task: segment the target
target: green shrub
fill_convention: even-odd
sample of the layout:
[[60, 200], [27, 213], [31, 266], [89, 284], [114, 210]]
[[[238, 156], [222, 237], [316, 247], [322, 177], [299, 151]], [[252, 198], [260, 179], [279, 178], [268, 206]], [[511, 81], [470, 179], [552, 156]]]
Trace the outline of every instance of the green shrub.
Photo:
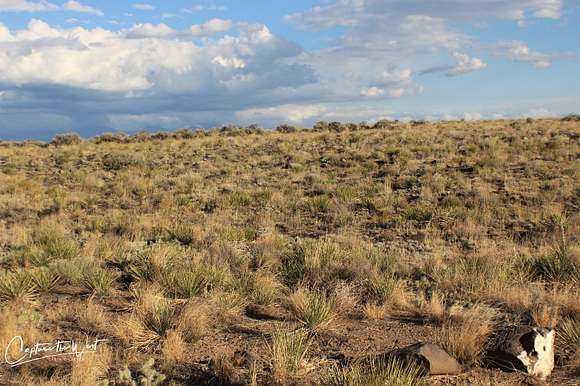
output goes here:
[[102, 164], [105, 169], [109, 171], [117, 171], [132, 166], [140, 165], [144, 164], [143, 158], [137, 155], [129, 153], [109, 153], [104, 155], [102, 160]]
[[305, 256], [305, 252], [303, 246], [296, 242], [293, 242], [288, 250], [282, 255], [281, 262], [281, 272], [280, 272], [285, 284], [291, 287], [295, 286], [302, 281], [307, 271]]
[[61, 279], [59, 275], [51, 269], [46, 267], [42, 267], [30, 271], [29, 274], [36, 290], [41, 293], [45, 293], [49, 292], [58, 285]]

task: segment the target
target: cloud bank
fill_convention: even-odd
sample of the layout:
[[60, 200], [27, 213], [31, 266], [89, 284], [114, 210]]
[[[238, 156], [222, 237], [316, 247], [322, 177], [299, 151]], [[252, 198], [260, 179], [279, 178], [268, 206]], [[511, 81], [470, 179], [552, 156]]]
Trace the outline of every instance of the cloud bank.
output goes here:
[[[276, 34], [266, 24], [242, 22], [227, 14], [227, 7], [213, 3], [195, 4], [183, 9], [181, 13], [220, 12], [219, 16], [176, 29], [169, 23], [137, 22], [125, 29], [69, 27], [48, 24], [39, 17], [32, 18], [25, 28], [12, 29], [0, 23], [0, 138], [32, 136], [51, 137], [55, 132], [75, 130], [89, 136], [107, 130], [172, 129], [180, 127], [211, 126], [229, 123], [258, 123], [271, 126], [281, 123], [308, 124], [320, 119], [367, 120], [418, 114], [401, 107], [404, 101], [412, 101], [430, 92], [429, 79], [439, 79], [443, 82], [459, 82], [475, 73], [485, 74], [496, 61], [521, 63], [540, 71], [571, 55], [559, 53], [544, 53], [519, 40], [503, 40], [485, 44], [457, 25], [485, 20], [501, 20], [516, 23], [528, 20], [551, 20], [560, 18], [564, 8], [560, 0], [439, 0], [336, 0], [283, 18], [289, 26], [307, 31], [334, 31], [333, 37], [317, 48], [306, 50], [299, 44]], [[98, 20], [104, 13], [95, 7], [73, 0], [62, 2], [46, 1], [0, 0], [0, 12], [79, 12]], [[127, 6], [140, 11], [167, 13], [156, 4], [136, 3]], [[427, 74], [440, 74], [433, 77], [420, 77]]]

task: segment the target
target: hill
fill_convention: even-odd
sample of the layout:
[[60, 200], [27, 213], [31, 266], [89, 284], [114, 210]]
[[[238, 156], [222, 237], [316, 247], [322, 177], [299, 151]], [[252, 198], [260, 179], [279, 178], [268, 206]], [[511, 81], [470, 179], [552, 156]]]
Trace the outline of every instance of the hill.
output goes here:
[[[105, 135], [89, 140], [63, 135], [51, 143], [1, 143], [0, 150], [0, 347], [4, 350], [14, 336], [21, 335], [27, 344], [65, 339], [85, 340], [85, 336], [107, 339], [98, 352], [76, 361], [39, 361], [12, 368], [0, 365], [0, 384], [93, 384], [99, 380], [116, 378], [126, 364], [135, 373], [150, 358], [156, 358], [153, 366], [175, 384], [349, 384], [370, 382], [367, 373], [352, 361], [420, 341], [438, 342], [470, 370], [460, 376], [428, 379], [435, 384], [517, 385], [527, 381], [523, 375], [481, 368], [486, 345], [500, 326], [535, 325], [557, 329], [555, 385], [573, 381], [580, 364], [580, 249], [579, 122], [572, 119], [475, 121], [471, 122], [380, 122], [375, 125], [319, 124], [312, 131], [283, 126], [276, 131], [230, 128], [208, 132], [187, 131], [135, 136]], [[420, 384], [409, 373], [410, 384]]]

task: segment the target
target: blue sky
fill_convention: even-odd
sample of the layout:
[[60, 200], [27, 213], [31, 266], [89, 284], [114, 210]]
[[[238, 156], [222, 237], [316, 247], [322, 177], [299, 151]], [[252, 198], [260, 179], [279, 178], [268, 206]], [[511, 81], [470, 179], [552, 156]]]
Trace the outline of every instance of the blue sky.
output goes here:
[[580, 1], [572, 0], [340, 0], [276, 2], [270, 1], [216, 1], [0, 0], [0, 139], [49, 139], [59, 132], [75, 131], [86, 137], [109, 131], [170, 130], [182, 127], [212, 127], [227, 124], [258, 124], [269, 127], [284, 123], [307, 126], [319, 120], [372, 121], [379, 119], [470, 119], [533, 116], [554, 116], [580, 111]]

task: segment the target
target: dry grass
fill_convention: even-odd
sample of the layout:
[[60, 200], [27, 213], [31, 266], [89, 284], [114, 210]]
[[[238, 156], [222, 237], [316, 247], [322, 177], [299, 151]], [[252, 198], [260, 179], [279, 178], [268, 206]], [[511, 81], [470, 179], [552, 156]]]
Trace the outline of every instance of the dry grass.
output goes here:
[[358, 364], [346, 369], [335, 368], [323, 383], [326, 386], [381, 386], [385, 385], [394, 386], [419, 386], [426, 385], [427, 381], [422, 376], [422, 369], [411, 363], [404, 364], [394, 358], [388, 360], [374, 360], [369, 363], [362, 364]]
[[313, 329], [325, 327], [332, 323], [337, 313], [337, 300], [334, 294], [328, 295], [320, 291], [300, 288], [289, 296], [289, 303], [290, 309], [295, 318], [306, 327]]
[[[551, 120], [413, 123], [383, 121], [372, 125], [318, 124], [314, 131], [283, 129], [273, 132], [232, 128], [196, 133], [184, 130], [174, 134], [126, 136], [111, 134], [88, 141], [66, 136], [49, 145], [0, 143], [0, 346], [17, 333], [29, 340], [66, 335], [96, 335], [110, 338], [109, 377], [127, 364], [136, 375], [141, 365], [153, 357], [174, 384], [202, 383], [218, 374], [205, 363], [221, 348], [228, 352], [228, 373], [248, 375], [243, 382], [266, 384], [274, 379], [301, 384], [318, 384], [343, 355], [390, 350], [394, 344], [432, 338], [434, 331], [446, 348], [466, 364], [476, 364], [495, 321], [532, 322], [556, 329], [565, 354], [556, 371], [568, 370], [574, 364], [575, 326], [580, 310], [578, 271], [580, 266], [580, 211], [578, 122]], [[90, 371], [91, 363], [48, 370], [40, 366], [20, 372], [0, 369], [0, 384], [71, 383], [78, 373], [87, 372], [88, 383], [103, 378], [101, 370]], [[345, 369], [343, 385], [385, 379], [383, 371]], [[285, 333], [276, 337], [276, 366], [272, 361], [272, 350], [264, 349], [261, 337], [302, 326], [312, 335]], [[236, 359], [245, 351], [256, 352], [251, 362]], [[251, 310], [263, 310], [264, 316], [249, 316]]]
[[445, 350], [460, 362], [467, 365], [475, 365], [479, 363], [485, 351], [487, 341], [489, 336], [493, 332], [495, 312], [483, 306], [477, 306], [470, 309], [457, 311], [451, 313], [450, 319], [445, 322], [438, 337], [438, 341]]
[[299, 330], [294, 332], [289, 332], [281, 331], [274, 334], [269, 348], [271, 356], [272, 375], [275, 382], [283, 384], [306, 374], [311, 368], [306, 358], [307, 353], [311, 343], [311, 339], [307, 331]]

